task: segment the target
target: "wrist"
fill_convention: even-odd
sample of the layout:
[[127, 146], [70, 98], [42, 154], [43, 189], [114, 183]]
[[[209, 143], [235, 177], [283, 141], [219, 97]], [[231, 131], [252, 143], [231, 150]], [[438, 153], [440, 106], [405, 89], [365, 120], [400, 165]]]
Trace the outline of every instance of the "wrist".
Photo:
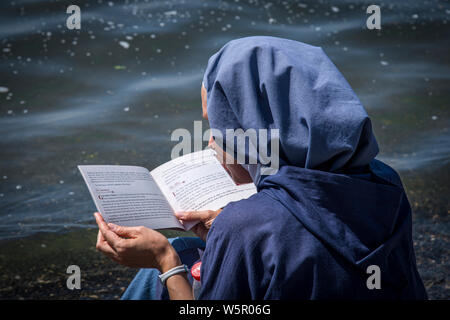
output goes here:
[[173, 268], [177, 266], [181, 265], [181, 261], [177, 253], [174, 248], [170, 246], [162, 258], [160, 264], [159, 270], [162, 274]]

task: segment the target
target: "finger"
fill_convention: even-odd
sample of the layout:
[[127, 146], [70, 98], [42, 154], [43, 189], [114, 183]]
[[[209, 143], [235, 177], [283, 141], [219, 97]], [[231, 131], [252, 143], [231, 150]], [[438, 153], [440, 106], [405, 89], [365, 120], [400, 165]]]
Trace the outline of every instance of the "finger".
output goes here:
[[115, 249], [111, 247], [103, 236], [103, 235], [100, 230], [97, 237], [96, 249], [103, 252], [105, 251], [116, 254], [116, 253]]
[[197, 220], [204, 221], [210, 219], [214, 212], [215, 211], [208, 210], [204, 211], [195, 211], [183, 212], [179, 212], [175, 213], [176, 217], [181, 220], [184, 221], [192, 221]]
[[114, 249], [120, 241], [121, 239], [118, 235], [111, 231], [106, 223], [98, 212], [97, 211], [94, 215], [97, 223], [102, 234], [107, 243]]
[[139, 234], [140, 230], [141, 227], [128, 227], [120, 226], [110, 223], [109, 222], [108, 226], [112, 231], [121, 237], [134, 238]]
[[96, 244], [96, 249], [106, 255], [111, 258], [117, 258], [118, 256], [116, 251], [112, 248], [109, 245], [106, 241], [101, 241]]
[[192, 231], [199, 237], [203, 240], [205, 241], [206, 240], [206, 236], [208, 232], [208, 231], [204, 226], [203, 224], [197, 224], [190, 230]]

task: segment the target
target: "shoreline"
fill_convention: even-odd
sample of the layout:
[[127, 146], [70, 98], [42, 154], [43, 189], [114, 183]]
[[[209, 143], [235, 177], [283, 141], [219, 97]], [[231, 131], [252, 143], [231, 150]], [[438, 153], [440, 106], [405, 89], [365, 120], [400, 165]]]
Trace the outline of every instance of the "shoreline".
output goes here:
[[[120, 265], [110, 260], [97, 251], [95, 247], [98, 229], [80, 229], [61, 233], [43, 233], [28, 237], [5, 240], [0, 241], [0, 299], [14, 300], [33, 299], [119, 299], [138, 270]], [[81, 274], [81, 290], [69, 290], [65, 284], [70, 274], [66, 273], [68, 265], [79, 265]], [[166, 230], [162, 232], [168, 237], [173, 237], [181, 235], [178, 231]], [[185, 233], [184, 235], [191, 236], [192, 234]]]
[[[72, 228], [63, 233], [40, 233], [27, 237], [0, 240], [0, 299], [119, 299], [138, 270], [122, 266], [110, 260], [97, 251], [95, 247], [98, 228]], [[447, 280], [450, 273], [449, 254], [449, 210], [447, 202], [442, 195], [448, 194], [449, 187], [445, 180], [446, 174], [450, 168], [449, 164], [440, 170], [416, 173], [412, 172], [401, 175], [413, 212], [413, 239], [418, 269], [430, 299], [450, 299], [450, 289]], [[66, 281], [69, 276], [66, 272], [67, 267], [72, 264], [79, 265], [81, 272], [81, 290], [67, 290]], [[163, 234], [168, 237], [185, 236], [194, 236], [191, 232], [164, 230]]]
[[[114, 300], [119, 299], [138, 270], [120, 265], [110, 260], [95, 249], [97, 229], [80, 229], [62, 233], [44, 233], [29, 237], [0, 241], [0, 299], [10, 300], [39, 299], [99, 299]], [[438, 221], [422, 218], [415, 218], [413, 222], [413, 239], [418, 269], [428, 293], [430, 299], [450, 299], [450, 291], [446, 282], [449, 272], [448, 259], [446, 254], [448, 242], [448, 236], [445, 230], [440, 230]], [[81, 272], [81, 290], [69, 290], [66, 286], [66, 281], [69, 276], [66, 272], [67, 267], [73, 264], [79, 265]], [[164, 231], [165, 235], [169, 237], [182, 236], [193, 236], [191, 234], [174, 231]]]

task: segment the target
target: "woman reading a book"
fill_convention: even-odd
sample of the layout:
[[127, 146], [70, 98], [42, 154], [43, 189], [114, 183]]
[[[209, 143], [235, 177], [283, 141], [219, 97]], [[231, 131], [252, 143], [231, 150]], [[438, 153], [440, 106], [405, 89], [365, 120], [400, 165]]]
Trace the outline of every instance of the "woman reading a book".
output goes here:
[[[184, 269], [170, 276], [170, 271], [183, 264], [190, 266], [200, 258], [197, 248], [203, 249], [199, 299], [425, 299], [427, 294], [417, 271], [412, 241], [412, 221], [410, 207], [398, 174], [387, 165], [375, 159], [378, 149], [369, 118], [359, 100], [344, 78], [320, 48], [289, 40], [270, 37], [250, 37], [231, 41], [209, 59], [202, 86], [203, 114], [226, 141], [227, 129], [279, 129], [279, 170], [265, 176], [263, 163], [225, 165], [235, 179], [245, 181], [249, 175], [259, 192], [247, 199], [231, 203], [220, 212], [192, 212], [176, 213], [181, 221], [201, 220], [194, 230], [201, 239], [183, 238], [170, 242], [158, 232], [141, 227], [131, 228], [107, 225], [97, 213], [96, 218], [100, 228], [97, 248], [119, 263], [142, 268], [124, 295], [125, 299], [171, 298], [191, 299], [192, 293], [189, 276]], [[230, 154], [235, 157], [240, 152], [247, 153], [249, 148], [245, 147]], [[165, 288], [158, 280], [158, 273], [165, 275]], [[212, 145], [221, 153], [218, 143], [213, 133]]]

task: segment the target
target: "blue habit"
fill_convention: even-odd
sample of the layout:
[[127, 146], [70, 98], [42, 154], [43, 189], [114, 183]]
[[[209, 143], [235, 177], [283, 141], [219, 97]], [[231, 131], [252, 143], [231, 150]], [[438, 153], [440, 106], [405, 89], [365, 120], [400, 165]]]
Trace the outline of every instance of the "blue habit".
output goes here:
[[[271, 175], [264, 175], [265, 162], [245, 165], [258, 189], [258, 193], [247, 199], [228, 204], [214, 221], [207, 237], [205, 250], [202, 258], [200, 299], [426, 299], [427, 295], [417, 270], [412, 239], [412, 220], [410, 206], [398, 174], [390, 167], [375, 159], [378, 149], [369, 117], [348, 83], [321, 49], [295, 41], [271, 37], [250, 37], [231, 41], [210, 58], [203, 80], [207, 93], [207, 109], [209, 122], [216, 140], [223, 138], [224, 149], [229, 142], [227, 129], [279, 129], [279, 170]], [[243, 151], [248, 160], [250, 147], [243, 150], [232, 150], [235, 156]], [[270, 133], [266, 147], [270, 151]]]

